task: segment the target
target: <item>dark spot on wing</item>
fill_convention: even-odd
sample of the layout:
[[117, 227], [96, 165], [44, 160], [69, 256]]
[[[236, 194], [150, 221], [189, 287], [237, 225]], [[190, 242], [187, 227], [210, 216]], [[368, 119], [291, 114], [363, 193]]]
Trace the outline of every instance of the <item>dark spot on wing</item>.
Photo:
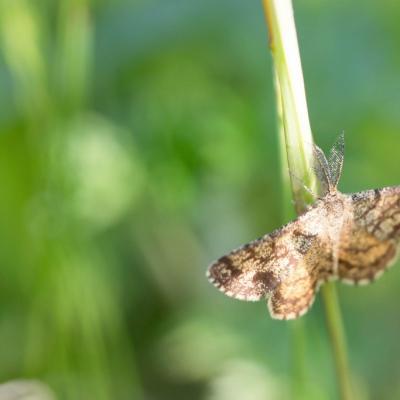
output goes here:
[[255, 273], [253, 277], [253, 283], [258, 286], [262, 287], [264, 291], [272, 291], [278, 284], [278, 282], [274, 274], [270, 271], [262, 271]]

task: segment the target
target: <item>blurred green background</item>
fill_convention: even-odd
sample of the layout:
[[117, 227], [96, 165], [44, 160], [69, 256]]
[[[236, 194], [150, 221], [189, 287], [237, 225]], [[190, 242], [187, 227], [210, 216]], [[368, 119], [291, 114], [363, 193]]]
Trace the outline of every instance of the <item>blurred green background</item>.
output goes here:
[[[220, 294], [205, 279], [206, 266], [216, 257], [281, 225], [284, 221], [271, 67], [261, 1], [127, 0], [1, 0], [0, 11], [0, 308], [0, 381], [18, 378], [37, 378], [51, 387], [59, 399], [203, 399], [207, 400], [268, 399], [336, 399], [337, 393], [320, 298], [302, 320], [305, 330], [299, 345], [295, 346], [291, 327], [297, 324], [270, 320], [265, 304], [237, 302]], [[400, 102], [400, 5], [398, 1], [346, 0], [297, 0], [295, 9], [313, 131], [317, 142], [326, 149], [342, 129], [346, 132], [347, 152], [340, 190], [348, 192], [399, 184]], [[356, 288], [339, 285], [352, 365], [361, 399], [400, 399], [400, 319], [399, 314], [400, 268], [393, 269], [372, 286]], [[306, 367], [293, 387], [293, 377], [298, 369], [299, 353], [303, 353]]]

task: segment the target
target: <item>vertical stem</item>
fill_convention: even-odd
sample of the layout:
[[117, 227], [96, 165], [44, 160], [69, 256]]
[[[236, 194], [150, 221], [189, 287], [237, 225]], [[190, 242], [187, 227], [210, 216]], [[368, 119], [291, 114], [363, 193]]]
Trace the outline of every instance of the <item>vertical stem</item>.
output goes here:
[[[296, 399], [307, 399], [307, 383], [306, 362], [305, 351], [306, 353], [305, 327], [302, 320], [292, 321], [290, 326], [292, 354], [291, 358], [292, 362], [292, 373], [291, 398]], [[292, 204], [291, 184], [288, 172], [288, 168], [285, 133], [283, 116], [282, 99], [278, 78], [275, 70], [274, 78], [276, 101], [277, 121], [277, 125], [279, 137], [280, 161], [281, 165], [282, 185], [282, 197], [283, 201], [282, 214], [282, 223], [294, 218], [295, 215]]]
[[332, 349], [334, 356], [336, 372], [339, 383], [340, 394], [342, 400], [351, 400], [352, 398], [351, 375], [348, 360], [345, 335], [336, 288], [333, 282], [327, 282], [322, 289], [322, 296], [323, 296], [326, 318]]
[[[291, 188], [296, 210], [300, 214], [312, 200], [302, 186], [301, 181], [316, 192], [316, 179], [311, 167], [313, 162], [313, 140], [309, 121], [302, 70], [293, 13], [293, 8], [291, 0], [263, 0], [264, 11], [269, 31], [269, 43], [274, 62], [275, 80], [278, 116], [280, 122], [279, 127], [281, 142], [281, 156], [286, 151], [286, 158], [290, 173]], [[321, 288], [325, 307], [327, 324], [332, 351], [335, 362], [338, 384], [342, 400], [348, 400], [352, 399], [350, 377], [343, 325], [336, 289], [333, 283], [328, 283]]]
[[292, 8], [290, 0], [263, 0], [265, 14], [269, 30], [269, 42], [274, 62], [275, 74], [280, 93], [278, 104], [282, 109], [282, 117], [287, 163], [291, 174], [290, 178], [293, 200], [294, 198], [297, 213], [304, 211], [306, 205], [312, 201], [310, 195], [305, 191], [301, 182], [315, 189], [315, 177], [312, 172], [313, 154], [313, 140], [309, 121], [299, 52]]

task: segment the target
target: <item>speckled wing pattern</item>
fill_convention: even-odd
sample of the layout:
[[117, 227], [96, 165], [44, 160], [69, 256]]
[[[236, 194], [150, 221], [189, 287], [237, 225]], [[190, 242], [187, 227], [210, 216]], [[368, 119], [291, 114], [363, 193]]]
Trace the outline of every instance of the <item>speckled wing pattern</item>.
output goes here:
[[254, 301], [269, 297], [268, 304], [271, 316], [277, 319], [292, 319], [303, 315], [312, 304], [319, 284], [329, 278], [332, 274], [332, 244], [328, 236], [323, 234], [323, 222], [318, 224], [318, 232], [315, 231], [319, 211], [317, 206], [294, 221], [275, 231], [243, 246], [220, 258], [210, 266], [207, 275], [211, 283], [227, 295], [241, 300]]
[[343, 226], [339, 250], [338, 276], [341, 281], [351, 284], [368, 284], [382, 275], [384, 271], [392, 265], [397, 257], [400, 245], [400, 187], [390, 187], [381, 189], [370, 190], [350, 195], [353, 212], [353, 218]]
[[339, 279], [345, 283], [358, 284], [369, 283], [378, 277], [395, 261], [400, 245], [400, 186], [366, 191], [350, 195], [344, 195], [339, 192], [334, 192], [318, 200], [308, 211], [292, 222], [277, 230], [243, 246], [220, 258], [210, 266], [207, 275], [209, 279], [216, 287], [227, 295], [241, 300], [254, 301], [268, 297], [268, 305], [272, 317], [278, 319], [293, 319], [302, 315], [310, 308], [320, 284], [330, 279]]

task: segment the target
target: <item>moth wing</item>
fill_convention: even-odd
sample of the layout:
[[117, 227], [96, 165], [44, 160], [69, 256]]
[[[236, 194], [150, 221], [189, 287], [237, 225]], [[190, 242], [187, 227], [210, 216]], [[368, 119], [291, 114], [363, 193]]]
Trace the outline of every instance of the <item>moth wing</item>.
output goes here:
[[207, 276], [210, 282], [226, 295], [237, 299], [251, 301], [256, 301], [266, 297], [278, 284], [280, 280], [280, 269], [275, 267], [277, 263], [276, 244], [278, 239], [286, 234], [282, 230], [278, 230], [270, 234], [249, 243], [220, 258], [211, 264], [207, 272]]
[[388, 268], [394, 263], [397, 257], [400, 243], [400, 186], [382, 189], [370, 190], [350, 195], [353, 211], [353, 218], [344, 226], [339, 246], [338, 278], [344, 282], [351, 284], [367, 284], [378, 278]]
[[227, 295], [242, 300], [256, 301], [270, 296], [268, 303], [269, 309], [272, 317], [278, 319], [292, 319], [302, 315], [308, 310], [314, 299], [316, 290], [320, 282], [329, 278], [332, 274], [332, 247], [329, 242], [321, 240], [320, 235], [307, 231], [310, 219], [315, 225], [318, 214], [313, 210], [304, 214], [296, 220], [277, 230], [222, 257], [210, 266], [207, 274], [209, 279], [216, 287]]
[[292, 237], [292, 243], [294, 243], [294, 251], [302, 256], [297, 257], [295, 262], [290, 263], [285, 277], [273, 293], [269, 300], [268, 304], [271, 316], [277, 319], [294, 319], [305, 314], [313, 303], [320, 284], [333, 277], [333, 270], [332, 244], [328, 238], [320, 235], [313, 235], [300, 231], [294, 231]]

